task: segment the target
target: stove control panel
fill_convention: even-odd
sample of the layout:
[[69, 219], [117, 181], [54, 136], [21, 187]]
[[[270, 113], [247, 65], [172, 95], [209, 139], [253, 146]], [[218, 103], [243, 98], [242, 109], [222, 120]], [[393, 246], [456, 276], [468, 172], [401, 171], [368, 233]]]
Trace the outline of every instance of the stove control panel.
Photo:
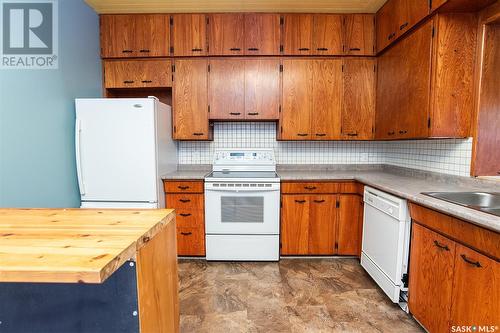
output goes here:
[[273, 149], [221, 149], [215, 151], [213, 163], [215, 165], [239, 165], [244, 166], [257, 165], [275, 165], [276, 163]]

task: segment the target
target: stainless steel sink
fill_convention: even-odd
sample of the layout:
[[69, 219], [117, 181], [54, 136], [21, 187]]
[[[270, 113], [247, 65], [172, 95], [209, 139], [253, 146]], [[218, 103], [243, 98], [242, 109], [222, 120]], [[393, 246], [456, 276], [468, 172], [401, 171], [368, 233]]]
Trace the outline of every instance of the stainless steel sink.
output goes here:
[[480, 192], [427, 192], [423, 194], [439, 199], [453, 203], [481, 211], [495, 215], [500, 216], [500, 193]]

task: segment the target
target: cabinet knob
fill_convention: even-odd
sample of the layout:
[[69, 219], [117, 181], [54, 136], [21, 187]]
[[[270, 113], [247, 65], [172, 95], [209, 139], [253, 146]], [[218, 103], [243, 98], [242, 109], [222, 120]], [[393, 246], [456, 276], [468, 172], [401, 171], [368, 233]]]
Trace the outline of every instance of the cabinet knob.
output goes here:
[[258, 48], [249, 48], [246, 50], [251, 51], [257, 51], [260, 49]]
[[192, 134], [195, 136], [203, 136], [204, 134], [205, 133], [196, 132]]
[[353, 51], [361, 51], [361, 49], [359, 48], [351, 48], [348, 50]]
[[308, 135], [307, 133], [298, 133], [297, 136], [299, 136], [304, 137]]
[[184, 190], [189, 189], [189, 186], [178, 186], [179, 189]]
[[395, 133], [395, 131], [391, 131], [386, 134], [390, 135], [394, 135]]
[[358, 136], [358, 133], [347, 133], [347, 136], [353, 137]]
[[327, 135], [324, 133], [316, 133], [315, 135], [319, 137], [323, 137]]
[[144, 80], [140, 82], [144, 83], [152, 83], [152, 81], [150, 80]]
[[126, 80], [122, 82], [125, 84], [131, 84], [135, 82], [132, 80]]
[[407, 130], [401, 130], [400, 129], [399, 134], [406, 134], [407, 132]]
[[328, 51], [328, 48], [317, 48], [317, 51]]
[[200, 52], [204, 50], [200, 48], [199, 48], [192, 48], [191, 51], [194, 52]]
[[434, 240], [434, 245], [437, 247], [446, 251], [450, 251], [449, 247], [447, 245], [443, 245], [441, 244], [436, 240]]
[[325, 200], [314, 200], [315, 203], [321, 203], [325, 202]]
[[474, 261], [466, 257], [466, 255], [462, 254], [461, 253], [461, 258], [467, 263], [473, 266], [475, 266], [479, 268], [482, 267], [479, 261]]
[[192, 232], [181, 232], [181, 235], [186, 236], [188, 236], [192, 234]]
[[138, 52], [143, 53], [150, 53], [150, 50], [148, 49], [142, 49]]
[[237, 115], [241, 115], [241, 113], [239, 112], [230, 112], [230, 115], [237, 116]]
[[259, 115], [259, 113], [257, 112], [251, 112], [246, 114], [249, 114], [247, 115], [254, 116]]
[[180, 213], [179, 215], [183, 217], [188, 217], [192, 215], [191, 213]]
[[230, 51], [241, 51], [241, 49], [239, 48], [230, 48]]
[[311, 49], [307, 48], [300, 48], [297, 50], [302, 51], [308, 51]]
[[122, 50], [122, 53], [133, 53], [133, 50]]
[[408, 22], [406, 22], [400, 26], [399, 29], [402, 30], [408, 26]]
[[183, 203], [187, 203], [191, 201], [190, 199], [179, 199], [179, 201]]

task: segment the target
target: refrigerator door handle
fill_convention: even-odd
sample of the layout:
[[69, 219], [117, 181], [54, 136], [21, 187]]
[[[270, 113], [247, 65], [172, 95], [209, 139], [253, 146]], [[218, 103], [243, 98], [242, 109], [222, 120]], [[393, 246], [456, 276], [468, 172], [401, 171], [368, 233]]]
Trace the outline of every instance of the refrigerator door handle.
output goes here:
[[76, 119], [75, 140], [76, 163], [77, 171], [78, 184], [79, 186], [81, 196], [85, 195], [85, 191], [83, 179], [83, 176], [81, 168], [81, 121], [78, 119]]

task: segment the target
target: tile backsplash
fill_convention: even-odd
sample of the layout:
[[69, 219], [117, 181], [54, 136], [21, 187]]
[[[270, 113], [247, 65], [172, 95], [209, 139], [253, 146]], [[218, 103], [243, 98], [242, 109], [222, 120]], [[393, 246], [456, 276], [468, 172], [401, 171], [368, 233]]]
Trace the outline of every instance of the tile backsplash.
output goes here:
[[286, 142], [276, 141], [276, 124], [268, 122], [221, 122], [214, 124], [214, 140], [210, 142], [197, 142], [185, 141], [179, 142], [179, 164], [211, 164], [214, 150], [218, 148], [243, 148], [247, 147], [264, 148], [274, 148], [278, 164], [386, 164], [457, 175], [468, 176], [470, 172], [470, 166], [472, 146], [472, 139], [444, 139], [432, 140], [352, 142], [344, 141], [320, 142], [303, 141], [299, 142]]

